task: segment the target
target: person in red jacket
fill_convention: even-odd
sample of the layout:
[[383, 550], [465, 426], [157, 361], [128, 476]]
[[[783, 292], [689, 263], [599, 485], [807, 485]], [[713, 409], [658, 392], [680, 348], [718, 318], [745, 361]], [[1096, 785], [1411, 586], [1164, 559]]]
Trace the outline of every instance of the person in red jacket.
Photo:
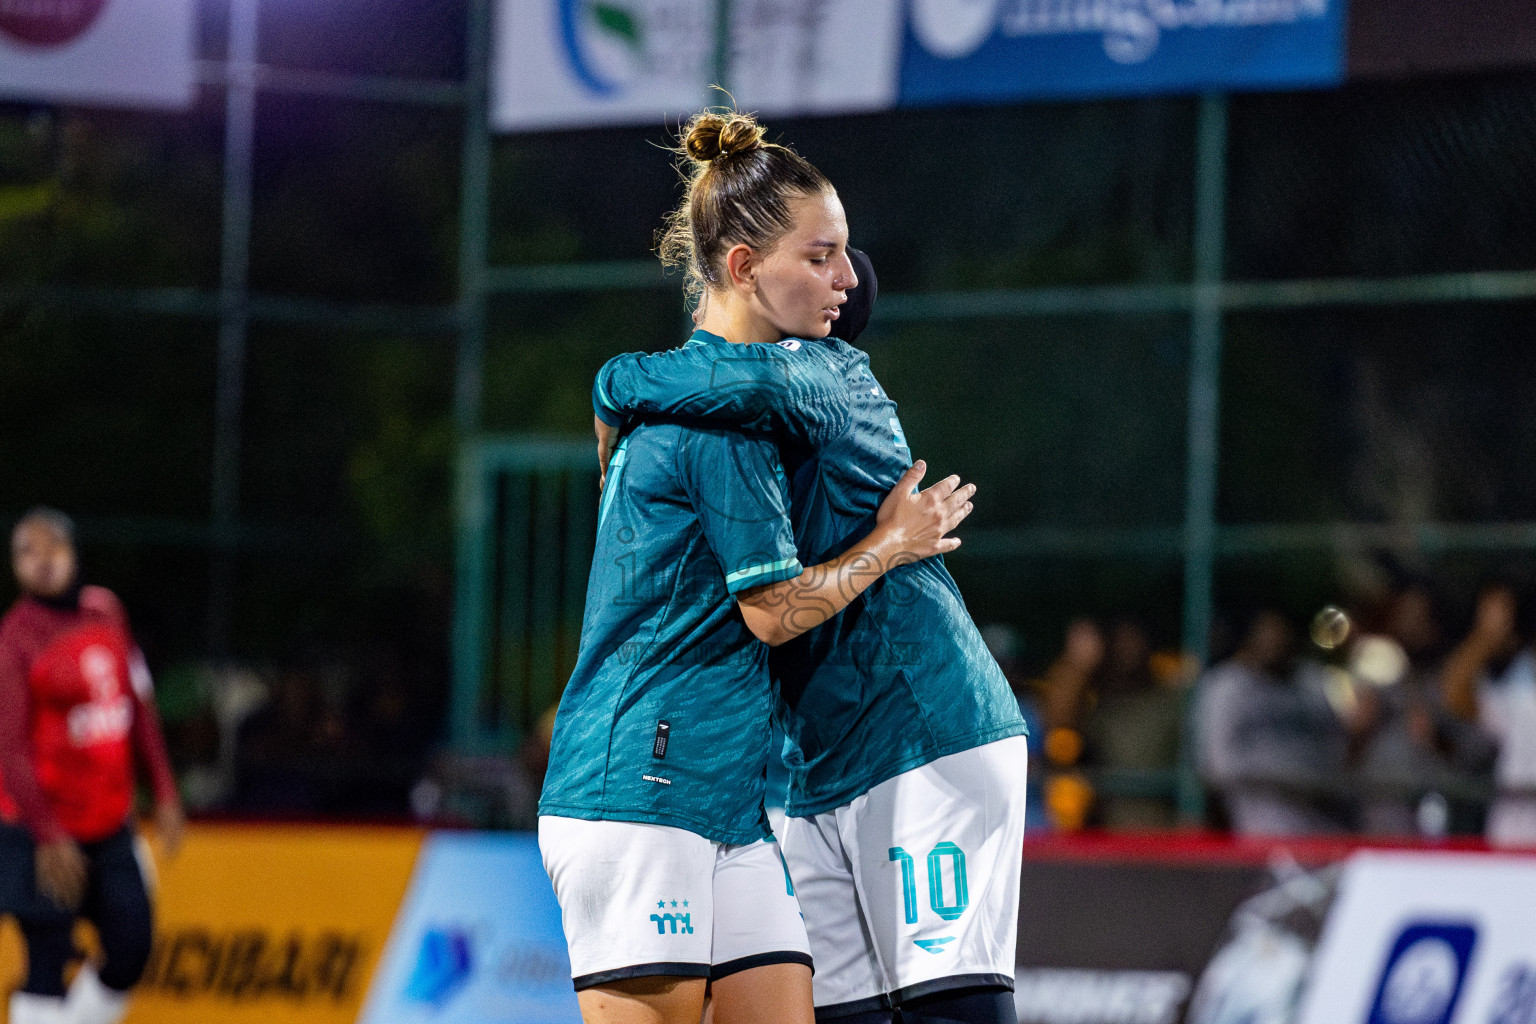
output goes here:
[[[21, 596], [0, 622], [0, 911], [16, 916], [28, 949], [28, 978], [10, 1000], [10, 1024], [115, 1024], [126, 1011], [127, 993], [142, 975], [152, 946], [152, 914], [132, 821], [137, 759], [144, 765], [155, 801], [157, 827], [170, 852], [179, 845], [184, 820], [153, 702], [150, 677], [119, 600], [106, 588], [79, 585], [73, 525], [64, 514], [39, 507], [21, 518], [12, 533], [12, 563]], [[78, 956], [72, 937], [77, 916], [90, 920], [102, 940], [100, 962], [83, 966], [66, 992], [65, 969]]]

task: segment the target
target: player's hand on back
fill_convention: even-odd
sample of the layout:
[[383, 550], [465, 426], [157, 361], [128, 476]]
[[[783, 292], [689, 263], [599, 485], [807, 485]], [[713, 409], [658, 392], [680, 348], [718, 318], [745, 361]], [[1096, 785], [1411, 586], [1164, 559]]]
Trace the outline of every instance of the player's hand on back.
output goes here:
[[37, 886], [40, 892], [62, 908], [73, 910], [78, 909], [83, 898], [87, 869], [85, 857], [77, 843], [68, 837], [37, 845], [35, 858]]
[[877, 532], [888, 561], [893, 558], [898, 562], [918, 560], [954, 550], [960, 546], [960, 539], [948, 536], [973, 510], [971, 499], [977, 490], [975, 484], [963, 484], [957, 475], [948, 476], [924, 490], [917, 489], [926, 471], [926, 462], [918, 460], [903, 475], [883, 501], [877, 513]]

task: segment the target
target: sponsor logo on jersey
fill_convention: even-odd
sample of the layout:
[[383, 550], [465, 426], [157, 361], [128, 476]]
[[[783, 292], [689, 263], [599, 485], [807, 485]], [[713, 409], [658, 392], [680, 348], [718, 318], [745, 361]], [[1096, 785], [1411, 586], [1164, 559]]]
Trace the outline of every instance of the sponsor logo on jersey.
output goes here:
[[89, 687], [94, 701], [107, 701], [118, 695], [121, 690], [121, 682], [118, 677], [116, 660], [110, 650], [100, 645], [92, 645], [84, 649], [80, 655], [80, 668], [82, 676]]
[[119, 740], [126, 736], [131, 728], [133, 713], [132, 701], [124, 692], [123, 682], [119, 677], [117, 659], [108, 648], [93, 644], [82, 651], [79, 658], [81, 673], [91, 693], [91, 701], [72, 707], [67, 716], [68, 735], [73, 745], [83, 747]]
[[786, 339], [775, 343], [779, 346], [793, 352], [799, 351], [802, 346], [800, 341], [796, 339]]
[[71, 743], [77, 747], [84, 747], [119, 740], [127, 735], [131, 728], [133, 714], [132, 701], [126, 696], [120, 696], [110, 701], [95, 701], [77, 706], [71, 709], [67, 717], [67, 729]]
[[1399, 933], [1384, 964], [1367, 1024], [1449, 1024], [1464, 982], [1477, 933], [1471, 924], [1460, 922], [1420, 922], [1409, 923]]

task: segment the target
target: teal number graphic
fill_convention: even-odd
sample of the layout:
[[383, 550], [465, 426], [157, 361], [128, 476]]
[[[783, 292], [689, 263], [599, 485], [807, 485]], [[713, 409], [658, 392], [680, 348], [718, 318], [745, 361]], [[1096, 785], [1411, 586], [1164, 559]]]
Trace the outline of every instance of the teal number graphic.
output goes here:
[[[962, 916], [968, 907], [969, 901], [965, 854], [956, 843], [945, 841], [936, 845], [927, 856], [930, 907], [942, 920], [953, 921]], [[900, 862], [902, 876], [904, 916], [907, 924], [917, 924], [918, 917], [914, 859], [902, 847], [891, 847], [888, 852], [888, 860]], [[942, 869], [945, 856], [951, 858], [954, 878], [954, 902], [946, 905]]]
[[[930, 903], [932, 910], [947, 922], [961, 917], [968, 906], [968, 887], [964, 851], [957, 845], [948, 841], [937, 844], [927, 857]], [[953, 905], [945, 905], [943, 888], [942, 859], [947, 856], [953, 859], [955, 901]]]
[[917, 901], [914, 860], [902, 847], [891, 847], [888, 852], [888, 860], [900, 862], [902, 879], [905, 919], [907, 924], [915, 924], [917, 920]]

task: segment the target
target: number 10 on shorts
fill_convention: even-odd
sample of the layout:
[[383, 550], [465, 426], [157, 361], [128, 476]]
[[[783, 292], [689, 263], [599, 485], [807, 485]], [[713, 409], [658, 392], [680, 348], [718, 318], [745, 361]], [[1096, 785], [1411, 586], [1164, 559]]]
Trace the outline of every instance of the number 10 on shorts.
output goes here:
[[[937, 844], [928, 854], [926, 860], [929, 902], [932, 911], [945, 921], [953, 921], [962, 916], [968, 906], [968, 891], [964, 850], [954, 843], [946, 841]], [[916, 869], [914, 858], [901, 847], [891, 847], [888, 852], [888, 860], [900, 863], [903, 892], [903, 905], [906, 924], [916, 924], [918, 920]], [[946, 900], [944, 872], [946, 858], [951, 862], [953, 881], [953, 904]]]

